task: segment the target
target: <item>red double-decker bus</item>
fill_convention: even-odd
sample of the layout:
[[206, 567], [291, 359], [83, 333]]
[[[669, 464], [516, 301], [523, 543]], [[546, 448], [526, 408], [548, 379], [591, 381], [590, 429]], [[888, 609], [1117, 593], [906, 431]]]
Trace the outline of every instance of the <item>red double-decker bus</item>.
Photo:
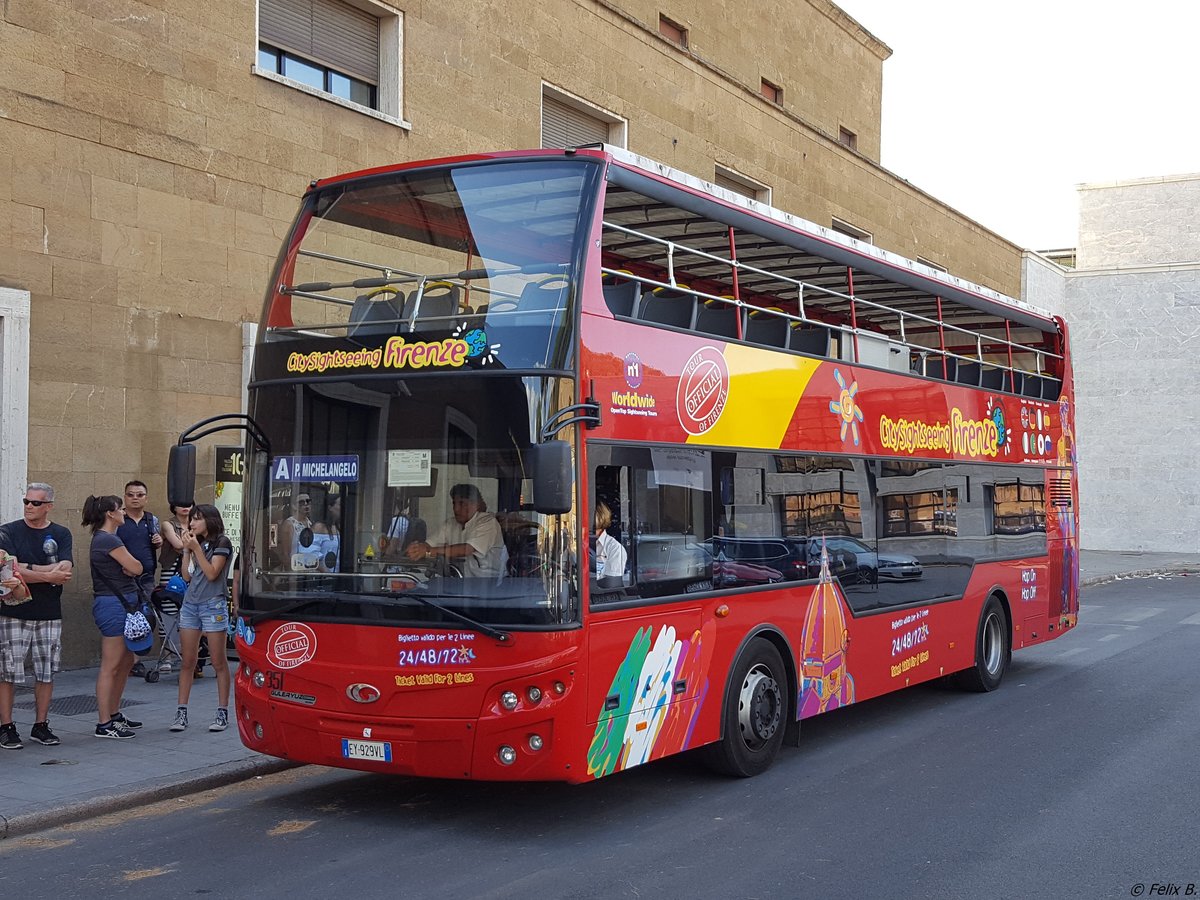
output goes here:
[[[322, 180], [309, 190], [273, 273], [256, 348], [250, 395], [235, 715], [244, 744], [268, 755], [332, 766], [450, 778], [584, 781], [700, 746], [719, 769], [744, 777], [764, 770], [805, 718], [924, 681], [952, 676], [975, 691], [999, 687], [1013, 650], [1055, 638], [1077, 624], [1077, 529], [1071, 369], [1065, 323], [1034, 308], [767, 207], [624, 151], [604, 148], [486, 154], [399, 165]], [[192, 430], [173, 457], [171, 491], [187, 491]]]

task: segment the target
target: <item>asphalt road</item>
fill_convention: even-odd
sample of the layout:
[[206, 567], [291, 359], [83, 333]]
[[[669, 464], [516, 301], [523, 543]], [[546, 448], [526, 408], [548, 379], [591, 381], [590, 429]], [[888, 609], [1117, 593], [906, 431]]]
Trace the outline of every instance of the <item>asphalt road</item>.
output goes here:
[[923, 686], [806, 722], [800, 749], [786, 749], [773, 769], [753, 780], [713, 777], [689, 757], [668, 760], [584, 786], [426, 782], [309, 768], [0, 843], [0, 887], [24, 898], [165, 897], [200, 894], [222, 897], [618, 897], [1089, 898], [1159, 896], [1152, 885], [1177, 885], [1181, 896], [1200, 896], [1200, 857], [1196, 837], [1200, 765], [1200, 578], [1179, 577], [1118, 582], [1086, 590], [1079, 629], [1054, 643], [1018, 653], [1001, 689], [982, 696]]

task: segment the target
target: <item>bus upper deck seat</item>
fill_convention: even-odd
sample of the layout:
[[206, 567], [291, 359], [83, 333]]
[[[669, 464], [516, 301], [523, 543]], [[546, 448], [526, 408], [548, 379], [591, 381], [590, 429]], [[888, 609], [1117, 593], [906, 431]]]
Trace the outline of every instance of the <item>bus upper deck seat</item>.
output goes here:
[[356, 297], [350, 310], [348, 336], [354, 338], [377, 335], [394, 335], [399, 331], [404, 314], [405, 298], [403, 292], [391, 287], [382, 287]]
[[737, 307], [730, 303], [726, 303], [716, 300], [708, 299], [701, 304], [697, 312], [695, 331], [722, 337], [737, 338]]
[[643, 295], [637, 312], [638, 318], [647, 322], [683, 328], [691, 328], [694, 319], [696, 300], [694, 295], [677, 289], [659, 287], [649, 294]]
[[984, 388], [995, 390], [1003, 390], [1007, 380], [1005, 370], [991, 366], [982, 367], [981, 375], [980, 386]]
[[743, 332], [745, 340], [749, 342], [782, 349], [787, 347], [789, 320], [784, 317], [781, 310], [775, 309], [770, 310], [756, 308], [748, 311], [745, 319]]
[[604, 299], [611, 312], [616, 316], [633, 317], [641, 291], [639, 282], [631, 279], [623, 279], [605, 272], [602, 281], [602, 290]]
[[565, 306], [569, 284], [565, 277], [558, 275], [552, 275], [539, 281], [526, 284], [522, 290], [518, 302], [518, 308], [521, 312], [554, 310]]
[[788, 349], [802, 353], [817, 356], [829, 356], [830, 331], [827, 327], [821, 326], [805, 325], [792, 321], [788, 341]]
[[430, 328], [447, 330], [452, 328], [457, 316], [461, 311], [461, 293], [458, 285], [445, 281], [439, 281], [426, 284], [423, 291], [414, 292], [405, 307], [405, 317], [413, 316], [413, 330], [420, 330]]
[[970, 385], [978, 387], [980, 385], [981, 369], [980, 363], [976, 362], [961, 362], [957, 367], [957, 371], [955, 380], [959, 383]]
[[1062, 380], [1048, 377], [1043, 377], [1042, 382], [1041, 399], [1054, 402], [1058, 400], [1062, 389]]
[[1025, 373], [1018, 371], [1005, 371], [1004, 385], [1003, 389], [1015, 393], [1021, 393], [1023, 388]]
[[958, 362], [957, 358], [948, 356], [928, 356], [925, 363], [925, 374], [931, 377], [948, 381], [957, 381]]

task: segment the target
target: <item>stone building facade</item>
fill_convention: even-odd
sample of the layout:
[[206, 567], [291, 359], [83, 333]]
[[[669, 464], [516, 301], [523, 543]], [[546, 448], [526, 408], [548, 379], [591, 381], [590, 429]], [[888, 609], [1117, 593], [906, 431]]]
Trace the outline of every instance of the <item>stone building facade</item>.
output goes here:
[[1070, 324], [1076, 382], [1078, 443], [1080, 447], [1081, 546], [1096, 550], [1200, 553], [1200, 487], [1193, 463], [1200, 408], [1200, 266], [1200, 174], [1081, 185], [1079, 237], [1076, 269], [1046, 274], [1047, 263], [1038, 265], [1040, 274], [1027, 277], [1026, 286], [1064, 315]]
[[[0, 516], [16, 518], [24, 480], [51, 481], [59, 491], [55, 520], [74, 527], [81, 560], [88, 540], [77, 521], [87, 494], [116, 493], [131, 476], [148, 481], [153, 511], [165, 513], [166, 451], [184, 426], [204, 417], [237, 409], [244, 382], [244, 325], [257, 319], [268, 274], [305, 186], [314, 178], [406, 160], [540, 144], [544, 109], [561, 104], [602, 122], [609, 140], [704, 178], [729, 177], [770, 193], [772, 204], [826, 226], [837, 220], [901, 255], [923, 259], [1014, 297], [1021, 293], [1021, 250], [879, 166], [880, 104], [886, 45], [827, 0], [757, 0], [736, 6], [717, 0], [549, 0], [536, 4], [415, 0], [397, 5], [376, 0], [6, 0], [0, 11], [0, 373]], [[376, 23], [373, 110], [273, 68], [262, 51], [266, 19], [295, 6]], [[68, 591], [67, 663], [88, 663], [96, 651], [83, 568]], [[269, 45], [277, 60], [301, 48]], [[323, 39], [316, 17], [311, 41]]]

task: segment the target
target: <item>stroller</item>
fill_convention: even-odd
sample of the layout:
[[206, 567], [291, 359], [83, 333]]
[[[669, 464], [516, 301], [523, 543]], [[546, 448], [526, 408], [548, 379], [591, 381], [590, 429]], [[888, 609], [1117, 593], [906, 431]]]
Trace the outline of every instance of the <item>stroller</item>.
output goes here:
[[158, 619], [158, 632], [161, 639], [161, 645], [157, 660], [146, 664], [143, 676], [147, 683], [157, 683], [163, 674], [178, 671], [182, 661], [179, 638], [179, 617], [180, 605], [187, 584], [177, 575], [168, 580], [167, 584], [152, 591], [150, 600]]

